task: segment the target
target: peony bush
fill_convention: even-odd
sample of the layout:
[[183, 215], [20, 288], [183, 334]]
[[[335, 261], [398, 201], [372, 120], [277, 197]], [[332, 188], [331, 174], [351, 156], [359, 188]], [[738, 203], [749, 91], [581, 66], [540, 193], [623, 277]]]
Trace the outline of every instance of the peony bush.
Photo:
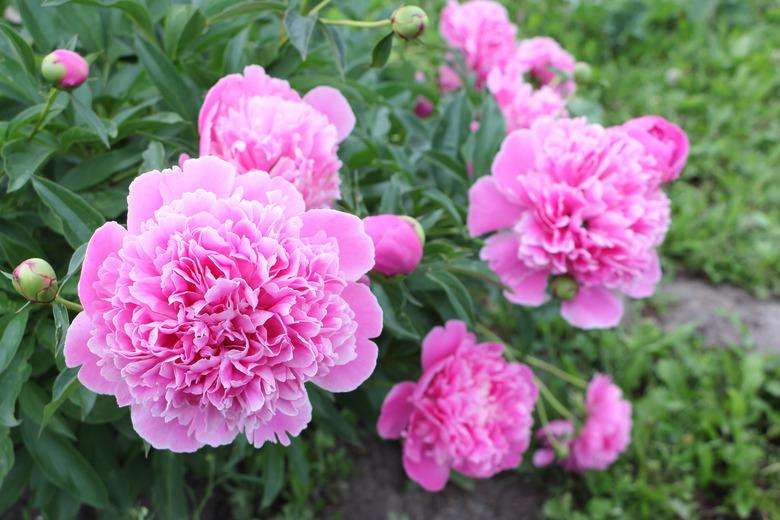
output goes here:
[[427, 12], [414, 5], [373, 9], [370, 3], [324, 2], [91, 2], [12, 2], [1, 25], [3, 52], [0, 203], [0, 259], [8, 281], [1, 288], [0, 506], [59, 519], [88, 514], [110, 517], [200, 518], [208, 507], [226, 507], [239, 518], [317, 502], [328, 477], [327, 453], [379, 437], [402, 446], [401, 464], [409, 478], [431, 493], [468, 478], [487, 479], [507, 471], [567, 471], [577, 478], [611, 469], [630, 448], [636, 413], [617, 373], [609, 374], [593, 359], [563, 364], [565, 342], [535, 349], [534, 332], [617, 328], [632, 300], [651, 297], [662, 277], [660, 252], [672, 215], [665, 187], [680, 176], [689, 155], [689, 139], [680, 127], [661, 116], [642, 114], [609, 127], [587, 116], [571, 100], [588, 94], [589, 67], [551, 37], [527, 35], [507, 8], [492, 0], [449, 1]]

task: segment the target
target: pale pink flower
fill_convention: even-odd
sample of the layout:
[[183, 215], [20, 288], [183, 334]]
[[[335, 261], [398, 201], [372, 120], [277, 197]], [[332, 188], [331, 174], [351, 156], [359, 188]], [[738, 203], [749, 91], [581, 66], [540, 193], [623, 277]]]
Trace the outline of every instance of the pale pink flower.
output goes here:
[[660, 173], [659, 183], [665, 183], [677, 179], [687, 160], [689, 152], [689, 142], [686, 133], [678, 126], [659, 116], [650, 115], [628, 120], [619, 126], [632, 137], [644, 145], [645, 149], [653, 164]]
[[529, 445], [533, 420], [532, 413], [538, 394], [531, 370], [524, 364], [507, 362], [502, 358], [503, 345], [495, 343], [478, 343], [462, 321], [448, 321], [444, 327], [435, 327], [425, 338], [422, 347], [422, 375], [417, 382], [407, 381], [395, 385], [384, 401], [378, 423], [378, 433], [385, 439], [404, 438], [403, 461], [407, 475], [429, 491], [438, 491], [445, 487], [451, 468], [473, 478], [488, 478], [501, 471], [516, 467]]
[[492, 175], [479, 179], [469, 192], [468, 226], [472, 236], [502, 230], [487, 240], [481, 256], [499, 276], [508, 289], [505, 294], [510, 301], [522, 305], [539, 306], [547, 299], [548, 278], [566, 276], [573, 280], [575, 293], [561, 304], [561, 315], [572, 325], [585, 329], [614, 327], [622, 317], [623, 305], [618, 292], [638, 299], [652, 295], [661, 275], [656, 249], [664, 239], [669, 223], [669, 201], [654, 181], [659, 174], [648, 166], [643, 145], [618, 128], [607, 129], [581, 119], [540, 119], [527, 130], [516, 130], [506, 137], [492, 165]]
[[[524, 66], [528, 73], [542, 85], [549, 85], [563, 96], [567, 96], [574, 92], [576, 86], [573, 79], [576, 62], [575, 58], [560, 46], [557, 41], [549, 37], [535, 37], [520, 41], [517, 47], [516, 55], [512, 58]], [[559, 78], [559, 73], [568, 74], [568, 79]]]
[[422, 230], [421, 226], [418, 235], [417, 222], [407, 216], [389, 215], [368, 216], [363, 220], [366, 233], [370, 236], [374, 244], [375, 252], [375, 270], [389, 277], [398, 274], [408, 274], [415, 270], [423, 256], [423, 246], [424, 234], [421, 238]]
[[461, 86], [461, 81], [460, 77], [454, 69], [448, 65], [444, 64], [439, 67], [438, 72], [438, 84], [440, 91], [444, 94], [458, 90]]
[[473, 0], [460, 4], [455, 0], [449, 0], [441, 14], [440, 31], [446, 43], [452, 48], [462, 53], [466, 64], [477, 77], [477, 88], [481, 88], [493, 67], [502, 67], [515, 51], [515, 37], [518, 29], [509, 19], [506, 9], [500, 3], [490, 0]]
[[111, 221], [97, 229], [88, 244], [77, 291], [84, 308], [69, 328], [64, 351], [67, 366], [81, 366], [78, 377], [89, 390], [115, 396], [119, 406], [130, 406], [133, 427], [152, 447], [180, 452], [227, 444], [242, 432], [257, 448], [268, 441], [287, 444], [307, 426], [312, 412], [304, 383], [311, 382], [329, 391], [352, 391], [374, 371], [378, 347], [370, 340], [382, 331], [382, 311], [368, 287], [357, 282], [373, 265], [373, 245], [358, 217], [330, 209], [306, 210], [300, 193], [286, 180], [256, 171], [239, 176], [232, 165], [213, 156], [185, 161], [183, 168], [148, 172], [137, 177], [129, 187], [127, 229]]
[[308, 208], [329, 207], [340, 195], [338, 144], [354, 129], [355, 117], [347, 101], [338, 90], [325, 86], [316, 87], [302, 97], [285, 81], [268, 76], [262, 67], [254, 65], [244, 68], [244, 74], [231, 74], [221, 79], [207, 94], [199, 116], [200, 156], [215, 155], [228, 161], [241, 173], [253, 170], [267, 171], [272, 176], [280, 176], [293, 183], [302, 194]]

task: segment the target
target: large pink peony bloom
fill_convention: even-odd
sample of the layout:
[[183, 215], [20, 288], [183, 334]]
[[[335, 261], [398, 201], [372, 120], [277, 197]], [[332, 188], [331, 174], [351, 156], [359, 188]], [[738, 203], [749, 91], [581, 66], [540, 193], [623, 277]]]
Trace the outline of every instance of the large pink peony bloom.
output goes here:
[[363, 382], [374, 370], [378, 349], [370, 339], [380, 334], [383, 314], [370, 290], [356, 281], [373, 267], [373, 246], [358, 217], [328, 209], [306, 211], [301, 196], [288, 181], [258, 171], [239, 176], [230, 164], [213, 156], [186, 161], [184, 167], [141, 174], [130, 186], [127, 230], [111, 221], [97, 230], [88, 244], [78, 289], [84, 309], [71, 324], [64, 349], [67, 366], [81, 366], [78, 379], [93, 392], [115, 395], [119, 406], [130, 406], [134, 429], [155, 448], [184, 452], [230, 443], [241, 432], [258, 448], [266, 441], [286, 443], [305, 428], [311, 417], [311, 407], [304, 385], [308, 380], [330, 391], [350, 391]]
[[[528, 73], [542, 85], [551, 85], [564, 96], [571, 94], [575, 89], [575, 83], [573, 78], [576, 61], [574, 57], [560, 46], [557, 41], [549, 37], [535, 37], [520, 41], [517, 47], [516, 55], [512, 58], [524, 66]], [[567, 74], [570, 78], [563, 80], [559, 79], [559, 73]]]
[[493, 67], [502, 67], [515, 51], [515, 36], [518, 28], [510, 21], [506, 10], [500, 3], [490, 0], [473, 0], [460, 4], [455, 0], [450, 0], [441, 14], [440, 30], [445, 42], [452, 48], [458, 50], [463, 54], [466, 64], [477, 75], [477, 89], [481, 87]]
[[618, 128], [605, 129], [581, 119], [541, 119], [528, 130], [517, 130], [506, 137], [492, 167], [492, 175], [479, 179], [469, 192], [468, 226], [472, 236], [502, 230], [487, 240], [481, 256], [499, 276], [508, 289], [505, 294], [510, 301], [523, 305], [537, 306], [545, 302], [548, 278], [565, 276], [563, 285], [573, 286], [573, 294], [562, 296], [561, 314], [572, 325], [582, 328], [602, 328], [616, 326], [624, 309], [617, 292], [639, 299], [651, 295], [661, 275], [656, 249], [663, 240], [669, 224], [669, 201], [654, 181], [659, 173], [648, 166], [643, 145]]
[[422, 375], [418, 382], [408, 381], [396, 384], [385, 399], [378, 423], [378, 433], [385, 439], [404, 438], [403, 463], [408, 476], [430, 491], [442, 490], [448, 480], [450, 468], [475, 478], [487, 478], [503, 470], [517, 466], [530, 441], [533, 411], [538, 394], [531, 370], [524, 364], [506, 362], [502, 357], [503, 345], [492, 343], [477, 343], [474, 335], [468, 332], [462, 321], [450, 321], [443, 327], [436, 327], [426, 337], [422, 346]]
[[689, 152], [689, 143], [686, 133], [678, 126], [659, 116], [649, 115], [629, 120], [619, 127], [632, 137], [643, 144], [649, 157], [653, 159], [653, 164], [660, 173], [659, 183], [665, 183], [677, 179], [687, 160]]
[[215, 155], [231, 162], [240, 173], [255, 170], [267, 171], [273, 176], [280, 176], [293, 183], [302, 194], [308, 208], [329, 207], [340, 195], [338, 144], [354, 129], [355, 117], [347, 101], [338, 90], [325, 86], [317, 87], [302, 97], [285, 81], [268, 76], [262, 67], [252, 65], [245, 68], [243, 75], [233, 73], [223, 78], [209, 90], [199, 114], [200, 156]]

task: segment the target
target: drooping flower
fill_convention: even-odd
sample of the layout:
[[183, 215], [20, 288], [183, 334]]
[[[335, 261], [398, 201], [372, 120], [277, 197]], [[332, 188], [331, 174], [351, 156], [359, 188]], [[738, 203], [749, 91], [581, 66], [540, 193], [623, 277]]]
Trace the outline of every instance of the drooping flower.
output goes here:
[[440, 31], [446, 43], [452, 48], [461, 52], [468, 67], [477, 77], [476, 88], [481, 88], [493, 68], [503, 66], [515, 51], [516, 46], [515, 37], [518, 29], [509, 19], [506, 9], [500, 3], [490, 0], [472, 0], [461, 4], [454, 0], [449, 0], [441, 14]]
[[541, 448], [534, 453], [534, 464], [539, 467], [548, 465], [557, 459], [559, 464], [569, 471], [579, 473], [590, 470], [603, 470], [615, 462], [619, 456], [629, 445], [632, 426], [631, 403], [622, 398], [621, 389], [613, 384], [610, 377], [602, 374], [596, 374], [588, 386], [585, 403], [587, 416], [579, 432], [575, 432], [574, 426], [570, 421], [562, 420], [552, 421], [537, 431], [536, 437], [541, 443]]
[[659, 116], [649, 115], [627, 121], [619, 127], [629, 135], [644, 145], [647, 154], [653, 161], [653, 165], [660, 173], [659, 183], [666, 183], [677, 179], [687, 160], [689, 152], [689, 143], [686, 133], [678, 126]]
[[[542, 86], [549, 86], [564, 96], [570, 95], [575, 89], [574, 74], [576, 62], [575, 58], [560, 46], [557, 41], [549, 37], [535, 37], [520, 41], [513, 60], [522, 65], [535, 80]], [[562, 79], [561, 74], [569, 76]]]
[[244, 74], [231, 74], [221, 79], [207, 94], [199, 116], [200, 156], [215, 155], [228, 161], [241, 173], [253, 170], [267, 171], [272, 176], [280, 176], [293, 183], [302, 194], [308, 208], [330, 207], [340, 195], [338, 144], [349, 135], [355, 125], [355, 117], [347, 101], [338, 90], [325, 86], [316, 87], [302, 97], [285, 81], [268, 76], [262, 67], [254, 65], [244, 68]]
[[474, 335], [468, 332], [462, 321], [448, 321], [444, 327], [435, 327], [424, 339], [422, 347], [422, 375], [417, 382], [407, 381], [397, 384], [385, 398], [378, 423], [378, 433], [385, 439], [403, 438], [403, 464], [408, 476], [429, 491], [440, 491], [446, 484], [451, 468], [473, 478], [487, 478], [503, 470], [517, 466], [529, 444], [533, 419], [532, 413], [538, 394], [531, 370], [524, 364], [507, 362], [502, 358], [503, 345], [495, 343], [477, 343]]
[[508, 289], [504, 295], [515, 304], [539, 306], [547, 299], [548, 278], [568, 276], [576, 283], [573, 297], [561, 303], [561, 314], [568, 322], [582, 329], [614, 327], [622, 318], [623, 306], [617, 292], [637, 299], [652, 295], [661, 275], [656, 249], [663, 240], [669, 224], [669, 201], [654, 181], [659, 173], [647, 163], [643, 145], [618, 128], [607, 129], [580, 119], [539, 120], [526, 130], [517, 130], [506, 137], [492, 167], [492, 175], [479, 179], [469, 192], [468, 226], [472, 236], [502, 230], [487, 240], [480, 255], [499, 276]]
[[89, 75], [89, 66], [86, 60], [82, 56], [75, 52], [65, 49], [58, 49], [47, 55], [42, 61], [41, 66], [41, 72], [44, 79], [63, 88], [74, 88], [79, 86], [86, 81]]
[[412, 273], [423, 257], [423, 247], [425, 239], [424, 231], [418, 222], [410, 217], [394, 215], [378, 215], [367, 217], [363, 220], [366, 232], [371, 238], [374, 244], [375, 252], [375, 270], [387, 276]]
[[310, 381], [330, 391], [351, 391], [374, 371], [378, 347], [370, 340], [382, 331], [382, 312], [369, 288], [356, 281], [373, 267], [373, 246], [358, 217], [326, 208], [306, 211], [301, 194], [286, 180], [255, 171], [239, 176], [232, 165], [213, 156], [185, 161], [184, 167], [146, 173], [132, 181], [128, 198], [127, 230], [111, 221], [97, 230], [88, 244], [78, 289], [84, 311], [76, 317], [67, 333], [65, 356], [67, 366], [80, 366], [79, 379], [89, 390], [115, 396], [119, 406], [130, 406], [133, 428], [155, 448], [184, 452], [230, 443], [241, 432], [257, 447], [268, 441], [286, 444], [306, 427], [311, 417], [311, 407], [304, 384]]

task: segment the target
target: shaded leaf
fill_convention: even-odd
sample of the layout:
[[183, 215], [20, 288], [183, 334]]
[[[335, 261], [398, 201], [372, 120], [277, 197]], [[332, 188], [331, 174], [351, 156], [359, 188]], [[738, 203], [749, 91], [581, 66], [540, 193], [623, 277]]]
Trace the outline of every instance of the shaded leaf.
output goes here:
[[374, 47], [372, 51], [372, 56], [371, 67], [376, 68], [382, 68], [387, 62], [391, 54], [394, 36], [394, 32], [391, 32], [381, 39]]
[[25, 138], [20, 138], [6, 143], [1, 150], [4, 162], [4, 168], [9, 177], [8, 191], [13, 192], [23, 187], [36, 172], [46, 163], [53, 153], [57, 151], [57, 144], [47, 140], [43, 142], [39, 140], [29, 141]]
[[90, 239], [94, 230], [103, 224], [104, 220], [100, 213], [84, 201], [81, 197], [67, 189], [49, 180], [41, 178], [35, 178], [32, 185], [42, 201], [56, 214], [61, 218], [65, 237], [73, 247], [78, 247]]
[[307, 55], [309, 45], [313, 31], [317, 21], [317, 13], [305, 16], [300, 14], [300, 8], [297, 4], [297, 2], [293, 2], [285, 13], [284, 24], [290, 41], [299, 53], [302, 59], [305, 60]]

